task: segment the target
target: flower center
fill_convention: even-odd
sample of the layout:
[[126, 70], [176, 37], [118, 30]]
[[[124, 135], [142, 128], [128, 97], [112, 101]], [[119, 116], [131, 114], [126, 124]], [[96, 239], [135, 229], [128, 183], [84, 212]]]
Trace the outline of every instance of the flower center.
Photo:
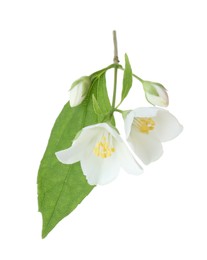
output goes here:
[[136, 127], [140, 130], [139, 131], [143, 133], [147, 133], [147, 134], [155, 128], [155, 123], [153, 119], [151, 118], [135, 118], [135, 122], [134, 122]]
[[108, 141], [105, 136], [102, 136], [101, 141], [96, 144], [93, 150], [94, 154], [98, 157], [105, 158], [107, 158], [111, 156], [114, 151], [115, 153], [115, 149], [116, 148], [112, 147], [111, 142]]

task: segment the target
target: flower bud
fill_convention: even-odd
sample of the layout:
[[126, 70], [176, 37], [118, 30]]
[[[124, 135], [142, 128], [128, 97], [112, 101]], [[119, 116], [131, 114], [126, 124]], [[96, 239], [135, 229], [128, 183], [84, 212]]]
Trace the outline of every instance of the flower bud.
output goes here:
[[146, 98], [150, 104], [160, 106], [164, 107], [167, 107], [169, 103], [169, 99], [168, 96], [167, 91], [164, 86], [158, 83], [147, 81], [143, 81], [143, 86], [145, 93]]
[[88, 92], [88, 90], [90, 86], [91, 82], [90, 77], [86, 76], [84, 76], [74, 82], [71, 87], [69, 91], [70, 93], [70, 103], [71, 107], [73, 107], [77, 106], [82, 103], [82, 102], [85, 98]]

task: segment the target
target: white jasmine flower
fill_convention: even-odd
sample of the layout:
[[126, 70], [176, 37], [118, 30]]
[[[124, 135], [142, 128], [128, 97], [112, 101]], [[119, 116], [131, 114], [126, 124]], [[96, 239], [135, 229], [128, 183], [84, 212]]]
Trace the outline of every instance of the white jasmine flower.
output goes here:
[[69, 91], [70, 93], [70, 106], [73, 107], [74, 107], [82, 103], [82, 102], [85, 98], [88, 92], [88, 90], [90, 86], [91, 82], [90, 77], [86, 76], [85, 76], [83, 77], [82, 77], [73, 83]]
[[67, 149], [55, 153], [59, 161], [65, 164], [72, 164], [80, 161], [81, 167], [83, 172], [86, 177], [89, 184], [91, 185], [95, 185], [99, 184], [102, 185], [110, 182], [118, 176], [120, 168], [121, 167], [129, 173], [132, 174], [137, 175], [141, 173], [142, 169], [138, 163], [136, 162], [131, 153], [127, 147], [124, 143], [117, 131], [111, 127], [106, 123], [102, 123], [93, 125], [83, 128], [77, 138], [73, 142], [72, 146]]
[[152, 82], [148, 81], [144, 81], [142, 82], [145, 93], [146, 98], [150, 104], [160, 106], [164, 107], [167, 107], [169, 103], [169, 99], [168, 96], [167, 91], [164, 86], [159, 83]]
[[125, 127], [126, 137], [135, 153], [146, 165], [160, 158], [163, 152], [161, 141], [162, 142], [168, 141], [178, 136], [181, 132], [183, 128], [175, 117], [170, 113], [166, 110], [154, 107], [147, 107], [149, 108], [141, 107], [143, 108], [138, 108], [128, 113], [125, 119]]

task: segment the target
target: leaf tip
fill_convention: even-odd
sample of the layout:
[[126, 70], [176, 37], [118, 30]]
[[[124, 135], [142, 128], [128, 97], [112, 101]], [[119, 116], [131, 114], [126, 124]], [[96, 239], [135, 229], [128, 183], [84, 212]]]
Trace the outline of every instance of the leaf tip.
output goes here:
[[43, 227], [42, 230], [42, 234], [41, 235], [42, 239], [45, 239], [50, 232], [52, 230], [49, 230]]

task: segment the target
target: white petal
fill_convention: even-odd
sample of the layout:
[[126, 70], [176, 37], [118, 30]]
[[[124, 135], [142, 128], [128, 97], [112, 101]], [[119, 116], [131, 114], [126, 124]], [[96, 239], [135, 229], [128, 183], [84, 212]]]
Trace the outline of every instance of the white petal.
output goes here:
[[163, 86], [161, 87], [160, 85], [154, 84], [154, 86], [156, 89], [161, 99], [161, 105], [164, 106], [168, 106], [169, 104], [169, 98], [167, 92], [167, 91]]
[[129, 137], [133, 121], [135, 117], [154, 117], [156, 116], [158, 111], [159, 111], [159, 108], [153, 107], [139, 107], [132, 111], [126, 116], [125, 122], [125, 126], [126, 140]]
[[146, 164], [148, 164], [160, 158], [163, 152], [162, 145], [160, 141], [154, 136], [150, 133], [150, 134], [141, 133], [138, 131], [137, 131], [135, 127], [132, 127], [132, 130], [130, 136], [128, 140], [137, 156]]
[[124, 142], [120, 143], [118, 143], [116, 149], [117, 150], [120, 162], [122, 168], [127, 172], [134, 175], [138, 175], [142, 173], [143, 171], [142, 167], [141, 167], [135, 159], [130, 151]]
[[116, 140], [121, 140], [121, 139], [118, 133], [106, 123], [101, 123], [99, 124], [91, 125], [83, 128], [80, 133], [77, 139], [75, 139], [71, 147], [67, 149], [57, 152], [56, 151], [56, 155], [59, 161], [66, 164], [72, 164], [78, 161], [80, 161], [83, 156], [84, 152], [89, 149], [88, 146], [91, 141], [91, 140], [95, 138], [94, 142], [101, 134], [104, 130], [107, 130], [111, 135], [115, 137]]
[[155, 127], [154, 131], [157, 136], [161, 142], [169, 141], [170, 140], [176, 137], [182, 132], [183, 128], [182, 126], [174, 116], [166, 110], [162, 109], [161, 108], [158, 112], [156, 117], [154, 118], [155, 122]]
[[79, 145], [77, 144], [83, 145], [81, 144], [89, 143], [91, 140], [92, 139], [98, 135], [100, 131], [100, 129], [93, 127], [93, 124], [92, 126], [84, 127], [80, 132], [77, 138], [73, 141], [73, 145]]
[[70, 148], [63, 150], [60, 151], [55, 153], [55, 154], [57, 158], [61, 163], [68, 164], [72, 164], [77, 162], [80, 161], [81, 158], [83, 154], [83, 149], [79, 149], [81, 148], [78, 146], [71, 146]]
[[81, 161], [81, 165], [83, 172], [86, 177], [89, 184], [92, 185], [97, 185], [97, 184], [101, 185], [106, 184], [110, 182], [116, 178], [118, 176], [120, 168], [120, 163], [117, 157], [117, 152], [113, 153], [111, 157], [105, 158], [101, 158], [96, 156], [93, 152], [93, 147], [91, 147], [91, 149], [86, 152], [83, 157]]
[[156, 107], [140, 107], [138, 108], [133, 111], [134, 113], [134, 117], [155, 117], [160, 109]]
[[158, 95], [158, 96], [151, 94], [150, 91], [145, 91], [146, 97], [149, 102], [154, 105], [163, 106], [165, 107], [168, 106], [169, 102], [168, 93], [167, 95], [167, 90], [161, 85], [159, 83], [149, 82], [150, 84], [150, 88], [155, 89]]
[[121, 142], [122, 140], [122, 139], [116, 130], [110, 126], [106, 123], [102, 123], [94, 125], [103, 129], [104, 129], [112, 135], [116, 140]]
[[86, 96], [82, 96], [83, 90], [83, 86], [82, 82], [80, 83], [76, 86], [71, 89], [70, 92], [70, 103], [71, 107], [74, 107], [78, 105], [82, 102], [85, 97]]
[[146, 93], [146, 97], [149, 102], [154, 105], [165, 107], [167, 107], [169, 103], [167, 94], [165, 97], [161, 96], [156, 96], [149, 93]]
[[100, 124], [91, 125], [84, 128], [85, 129], [97, 129], [97, 134], [103, 132], [101, 131], [105, 130], [112, 135], [115, 139], [116, 140], [120, 142], [122, 142], [122, 139], [117, 131], [108, 124], [106, 123], [98, 123]]
[[134, 116], [134, 111], [131, 111], [126, 117], [124, 121], [125, 128], [126, 138], [127, 138], [129, 137], [132, 125], [135, 115]]
[[110, 133], [113, 137], [115, 137], [116, 140], [120, 140], [120, 141], [122, 140], [120, 136], [117, 131], [106, 123], [99, 123], [97, 124], [91, 125], [83, 128], [82, 131], [85, 131], [91, 129], [96, 129], [97, 133], [97, 134], [104, 130], [105, 130]]
[[65, 164], [72, 164], [81, 160], [82, 157], [85, 150], [86, 149], [88, 148], [89, 144], [94, 137], [98, 134], [98, 129], [91, 129], [87, 127], [83, 128], [79, 135], [77, 139], [75, 139], [71, 147], [69, 148], [55, 153], [59, 161]]

